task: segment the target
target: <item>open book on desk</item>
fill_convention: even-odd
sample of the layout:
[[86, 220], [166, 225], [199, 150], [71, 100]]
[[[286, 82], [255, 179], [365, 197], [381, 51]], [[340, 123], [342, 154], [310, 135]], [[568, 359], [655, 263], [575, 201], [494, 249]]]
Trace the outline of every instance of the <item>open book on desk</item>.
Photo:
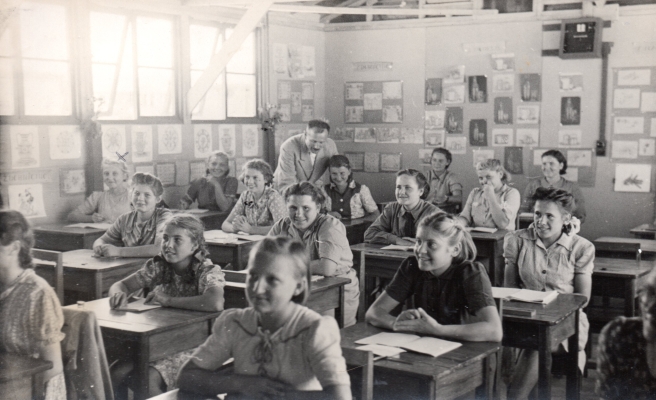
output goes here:
[[161, 308], [162, 306], [158, 304], [145, 304], [146, 298], [132, 298], [128, 300], [128, 303], [115, 309], [117, 311], [121, 311], [134, 312], [138, 313], [154, 309]]
[[498, 298], [540, 304], [548, 304], [556, 298], [559, 292], [554, 291], [538, 291], [526, 289], [492, 287], [493, 298]]
[[421, 337], [416, 335], [400, 333], [383, 332], [356, 341], [356, 343], [365, 345], [374, 344], [400, 348], [437, 357], [453, 350], [463, 345], [457, 342], [453, 342], [433, 337]]
[[392, 244], [381, 248], [381, 250], [389, 250], [408, 251], [413, 251], [414, 249], [414, 245], [400, 245]]

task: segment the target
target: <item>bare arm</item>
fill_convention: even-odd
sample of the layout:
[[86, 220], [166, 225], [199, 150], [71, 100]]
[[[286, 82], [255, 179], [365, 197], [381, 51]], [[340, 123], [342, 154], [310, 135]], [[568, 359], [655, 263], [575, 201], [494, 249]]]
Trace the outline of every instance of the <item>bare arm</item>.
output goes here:
[[587, 298], [586, 303], [583, 307], [586, 307], [591, 295], [591, 289], [592, 279], [591, 275], [587, 274], [576, 274], [574, 280], [574, 293], [583, 295]]
[[127, 296], [131, 293], [133, 293], [142, 288], [137, 279], [134, 273], [119, 281], [114, 283], [109, 289], [108, 294], [110, 306], [113, 309], [119, 306], [127, 303]]
[[215, 199], [216, 204], [221, 211], [226, 211], [230, 209], [234, 203], [235, 199], [234, 196], [226, 195], [223, 190], [220, 183], [215, 179], [213, 178], [209, 180], [214, 187]]
[[46, 382], [55, 376], [64, 372], [63, 367], [62, 355], [61, 350], [61, 346], [60, 342], [57, 342], [45, 345], [39, 346], [39, 357], [40, 359], [52, 362], [53, 366], [52, 368], [44, 372], [44, 381]]
[[311, 271], [313, 275], [334, 276], [337, 268], [337, 263], [329, 259], [325, 258], [323, 258], [316, 260], [312, 260], [310, 263]]
[[396, 320], [396, 317], [390, 314], [393, 309], [397, 307], [399, 303], [387, 294], [388, 293], [384, 291], [369, 308], [366, 313], [365, 318], [366, 322], [378, 327], [392, 329]]

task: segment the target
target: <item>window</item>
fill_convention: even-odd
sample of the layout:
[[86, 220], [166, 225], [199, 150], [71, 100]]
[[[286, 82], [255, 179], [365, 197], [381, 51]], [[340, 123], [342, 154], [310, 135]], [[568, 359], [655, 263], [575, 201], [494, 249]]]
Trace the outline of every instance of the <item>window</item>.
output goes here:
[[174, 117], [176, 113], [176, 82], [174, 48], [174, 23], [171, 19], [96, 12], [90, 14], [90, 27], [93, 90], [96, 109], [101, 120], [132, 120], [142, 117]]
[[0, 116], [69, 116], [73, 115], [71, 73], [67, 8], [63, 5], [53, 3], [25, 2], [21, 3], [17, 18], [11, 18], [11, 22], [0, 38]]
[[[234, 117], [255, 117], [257, 94], [255, 43], [255, 36], [252, 32], [242, 45], [240, 49], [233, 57], [228, 64], [225, 72], [220, 75], [206, 94], [192, 112], [192, 120], [221, 120]], [[212, 56], [220, 50], [222, 45], [231, 34], [233, 29], [225, 25], [216, 25], [190, 24], [191, 83], [192, 87], [208, 65]]]

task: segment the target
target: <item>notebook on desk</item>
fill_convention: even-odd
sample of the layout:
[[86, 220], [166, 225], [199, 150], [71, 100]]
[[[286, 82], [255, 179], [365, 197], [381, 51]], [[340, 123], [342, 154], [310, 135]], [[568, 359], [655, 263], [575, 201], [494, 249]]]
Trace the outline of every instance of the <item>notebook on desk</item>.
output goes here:
[[409, 246], [405, 245], [400, 245], [392, 244], [381, 248], [381, 250], [389, 250], [408, 251], [413, 251], [414, 249], [414, 245]]
[[357, 344], [369, 345], [373, 344], [378, 345], [401, 348], [412, 351], [437, 357], [453, 350], [463, 345], [457, 342], [453, 342], [433, 337], [421, 337], [416, 335], [400, 333], [383, 332], [356, 341]]
[[490, 233], [494, 233], [499, 229], [494, 228], [484, 227], [469, 227], [466, 229], [470, 232], [477, 232]]
[[494, 298], [498, 298], [540, 304], [548, 304], [554, 300], [557, 296], [559, 292], [553, 291], [545, 291], [545, 292], [526, 289], [492, 287], [492, 293]]
[[128, 300], [128, 303], [122, 306], [116, 308], [115, 310], [119, 311], [123, 311], [132, 312], [138, 313], [154, 309], [161, 308], [161, 305], [157, 304], [145, 304], [146, 298], [133, 298]]

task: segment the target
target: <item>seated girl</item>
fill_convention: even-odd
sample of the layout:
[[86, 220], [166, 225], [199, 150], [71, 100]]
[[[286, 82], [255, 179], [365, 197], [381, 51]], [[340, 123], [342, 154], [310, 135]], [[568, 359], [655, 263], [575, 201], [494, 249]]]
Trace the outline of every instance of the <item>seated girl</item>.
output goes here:
[[236, 178], [228, 176], [230, 171], [229, 164], [229, 158], [227, 154], [219, 151], [215, 151], [206, 159], [206, 176], [192, 181], [187, 193], [180, 201], [180, 209], [187, 210], [193, 202], [197, 201], [199, 209], [207, 209], [213, 211], [219, 211], [226, 212], [230, 211], [234, 204], [239, 182]]
[[273, 173], [269, 164], [261, 159], [253, 159], [244, 164], [242, 171], [241, 179], [247, 189], [241, 195], [231, 212], [222, 225], [222, 230], [229, 233], [242, 231], [251, 234], [266, 235], [274, 223], [286, 215], [286, 208], [281, 195], [272, 187], [273, 179]]
[[36, 275], [32, 261], [31, 250], [34, 243], [33, 233], [25, 217], [17, 211], [4, 210], [0, 212], [0, 353], [11, 353], [27, 357], [33, 357], [52, 362], [53, 367], [43, 372], [43, 380], [45, 384], [45, 400], [66, 399], [66, 388], [60, 343], [65, 335], [61, 332], [64, 322], [61, 306], [53, 289], [44, 279]]
[[269, 232], [268, 236], [286, 236], [302, 242], [310, 256], [310, 270], [313, 275], [336, 276], [350, 279], [350, 283], [346, 284], [344, 288], [344, 311], [345, 327], [355, 324], [357, 311], [359, 303], [359, 282], [353, 266], [353, 255], [346, 234], [346, 228], [340, 221], [331, 216], [320, 213], [321, 207], [325, 200], [322, 191], [309, 182], [294, 183], [285, 189], [284, 196], [288, 212], [288, 216], [276, 222]]
[[[468, 341], [502, 341], [502, 326], [492, 294], [490, 281], [483, 265], [473, 261], [476, 257], [476, 248], [470, 235], [456, 218], [441, 211], [422, 218], [418, 227], [414, 255], [403, 261], [390, 284], [366, 312], [366, 321], [375, 326], [394, 330]], [[416, 308], [406, 310], [397, 315], [393, 315], [393, 311], [404, 304], [411, 297]]]
[[[595, 248], [591, 242], [575, 234], [570, 234], [572, 214], [575, 204], [573, 195], [561, 189], [538, 188], [533, 197], [534, 205], [534, 222], [531, 227], [507, 234], [504, 240], [505, 275], [504, 286], [542, 291], [554, 290], [560, 293], [575, 293], [590, 298]], [[509, 386], [509, 398], [526, 399], [538, 380], [538, 351], [521, 350], [516, 370]], [[586, 361], [584, 348], [587, 341], [589, 324], [585, 313], [579, 311], [579, 363], [582, 370]], [[567, 340], [551, 351], [567, 351]]]
[[161, 241], [161, 232], [165, 219], [172, 215], [169, 210], [156, 207], [163, 193], [163, 187], [159, 179], [148, 173], [135, 173], [132, 178], [131, 197], [134, 211], [121, 215], [105, 233], [93, 243], [93, 249], [96, 255], [106, 257], [152, 257], [158, 254]]
[[452, 155], [450, 151], [444, 148], [438, 147], [433, 150], [431, 157], [431, 170], [427, 173], [427, 178], [430, 188], [430, 192], [426, 200], [434, 204], [443, 209], [456, 206], [461, 206], [462, 202], [462, 185], [455, 173], [448, 169], [452, 161]]
[[[251, 307], [244, 309], [230, 309], [223, 312], [216, 322], [211, 335], [195, 352], [187, 364], [183, 367], [178, 380], [179, 389], [206, 397], [214, 397], [222, 393], [242, 395], [246, 398], [281, 398], [295, 391], [323, 391], [310, 394], [312, 399], [351, 399], [350, 382], [344, 359], [341, 354], [339, 327], [334, 319], [322, 316], [304, 306], [310, 293], [310, 268], [305, 246], [299, 242], [286, 237], [268, 237], [259, 242], [250, 254], [246, 284], [246, 295]], [[229, 358], [234, 358], [234, 367], [227, 370], [217, 371]]]
[[354, 181], [349, 159], [342, 155], [334, 155], [329, 160], [328, 164], [331, 183], [324, 186], [324, 190], [326, 194], [326, 202], [324, 206], [329, 214], [339, 219], [355, 219], [364, 217], [370, 215], [376, 218], [379, 214], [378, 208], [373, 198], [368, 187]]
[[470, 194], [460, 216], [467, 226], [496, 228], [514, 231], [516, 226], [516, 219], [520, 204], [520, 194], [518, 190], [507, 185], [510, 179], [510, 175], [503, 167], [500, 161], [495, 159], [489, 159], [484, 162], [477, 163], [476, 167], [480, 188], [474, 188]]
[[[219, 266], [214, 265], [207, 257], [207, 251], [203, 234], [204, 230], [203, 223], [194, 216], [186, 214], [176, 214], [169, 218], [165, 224], [160, 254], [147, 261], [141, 269], [111, 286], [109, 290], [109, 302], [112, 309], [126, 304], [128, 295], [146, 287], [151, 290], [147, 298], [147, 302], [157, 303], [165, 307], [203, 311], [223, 311], [223, 288], [225, 284], [224, 275]], [[151, 363], [149, 378], [150, 397], [174, 388], [176, 377], [181, 367], [191, 356], [193, 350], [188, 350]], [[112, 380], [117, 398], [127, 398], [127, 386], [134, 387], [140, 382], [132, 382], [129, 377], [133, 367], [132, 361], [121, 360], [112, 366]]]
[[120, 216], [131, 211], [129, 195], [129, 174], [126, 162], [103, 159], [101, 164], [103, 177], [103, 183], [107, 186], [108, 190], [103, 192], [93, 192], [87, 199], [68, 215], [68, 221], [75, 222], [114, 223]]
[[656, 348], [656, 269], [652, 269], [649, 273], [641, 279], [639, 291], [640, 317], [619, 317], [612, 321], [602, 330], [599, 340], [599, 352], [598, 356], [596, 392], [602, 399], [609, 400], [640, 399], [656, 399], [656, 382], [655, 361], [653, 355]]
[[424, 200], [430, 192], [430, 187], [427, 183], [425, 176], [420, 172], [414, 169], [407, 169], [397, 172], [395, 194], [397, 202], [387, 204], [382, 213], [365, 232], [364, 239], [365, 243], [372, 243], [406, 245], [411, 245], [415, 244], [416, 224], [425, 216], [441, 210], [437, 207]]

